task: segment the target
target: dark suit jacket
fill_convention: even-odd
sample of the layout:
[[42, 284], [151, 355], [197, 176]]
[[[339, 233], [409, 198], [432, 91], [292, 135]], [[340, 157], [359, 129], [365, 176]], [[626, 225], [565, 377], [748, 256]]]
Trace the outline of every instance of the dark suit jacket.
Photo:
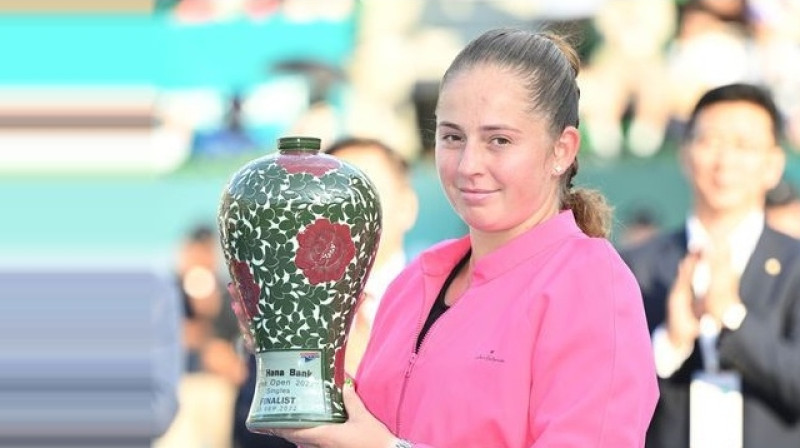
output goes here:
[[[720, 362], [723, 369], [733, 369], [741, 374], [743, 382], [744, 420], [744, 448], [799, 448], [800, 443], [800, 242], [766, 227], [763, 232], [740, 280], [740, 295], [749, 313], [736, 332], [723, 330], [719, 339]], [[650, 332], [665, 321], [667, 295], [676, 276], [679, 262], [687, 252], [687, 236], [684, 230], [658, 237], [640, 246], [623, 252], [622, 256], [634, 273], [641, 287]], [[678, 371], [669, 378], [659, 380], [661, 396], [647, 435], [647, 448], [688, 448], [689, 427], [689, 387], [692, 373], [702, 368], [701, 352], [696, 345], [694, 352]], [[780, 262], [780, 273], [770, 274], [764, 266], [770, 258]]]

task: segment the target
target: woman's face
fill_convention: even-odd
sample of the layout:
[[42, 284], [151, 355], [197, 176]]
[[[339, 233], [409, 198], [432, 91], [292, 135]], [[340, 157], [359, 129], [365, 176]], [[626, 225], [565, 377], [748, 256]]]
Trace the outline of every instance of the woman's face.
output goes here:
[[563, 172], [572, 163], [579, 144], [579, 137], [576, 128], [569, 127], [556, 139], [549, 132], [550, 121], [530, 111], [529, 94], [521, 78], [509, 71], [488, 64], [466, 69], [448, 80], [441, 90], [437, 107], [436, 148], [436, 163], [441, 182], [451, 204], [473, 232], [505, 234], [510, 239], [557, 213], [559, 209], [558, 188], [560, 173], [556, 172], [557, 167]]

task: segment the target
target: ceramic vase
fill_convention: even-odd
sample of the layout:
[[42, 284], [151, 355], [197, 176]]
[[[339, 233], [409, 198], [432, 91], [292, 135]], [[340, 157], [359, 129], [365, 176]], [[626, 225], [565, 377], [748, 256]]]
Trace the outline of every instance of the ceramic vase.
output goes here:
[[344, 356], [347, 333], [376, 254], [381, 228], [381, 212], [376, 189], [361, 171], [341, 160], [319, 152], [321, 140], [308, 137], [286, 137], [278, 140], [278, 151], [252, 161], [237, 171], [224, 188], [217, 217], [224, 256], [253, 338], [257, 367], [256, 389], [247, 422], [249, 431], [265, 432], [278, 427], [306, 427], [345, 421], [347, 417], [341, 396], [344, 379]]

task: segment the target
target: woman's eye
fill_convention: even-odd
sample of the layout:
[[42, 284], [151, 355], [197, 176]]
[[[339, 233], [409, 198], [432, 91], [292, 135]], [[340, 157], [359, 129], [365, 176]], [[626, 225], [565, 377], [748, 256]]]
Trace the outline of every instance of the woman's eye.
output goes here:
[[445, 134], [440, 138], [446, 142], [451, 142], [449, 143], [460, 141], [461, 139], [462, 138], [458, 135], [454, 134]]
[[504, 137], [495, 137], [490, 141], [495, 144], [501, 146], [507, 145], [511, 143], [512, 142], [508, 139]]

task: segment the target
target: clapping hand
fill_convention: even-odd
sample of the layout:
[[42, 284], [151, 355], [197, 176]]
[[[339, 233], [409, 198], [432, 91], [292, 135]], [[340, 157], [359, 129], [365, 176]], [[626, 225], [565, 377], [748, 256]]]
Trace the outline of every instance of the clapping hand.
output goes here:
[[730, 306], [741, 303], [741, 300], [738, 293], [739, 287], [739, 277], [734, 271], [731, 264], [730, 256], [730, 252], [727, 245], [716, 245], [714, 250], [705, 252], [702, 258], [708, 263], [710, 270], [710, 282], [708, 291], [703, 302], [704, 312], [710, 315], [719, 323], [723, 314]]
[[667, 328], [670, 340], [674, 346], [683, 348], [692, 347], [699, 333], [699, 318], [701, 314], [701, 310], [695, 298], [692, 287], [692, 281], [696, 266], [701, 257], [700, 253], [695, 251], [687, 254], [679, 265], [676, 279], [668, 296], [667, 311]]

